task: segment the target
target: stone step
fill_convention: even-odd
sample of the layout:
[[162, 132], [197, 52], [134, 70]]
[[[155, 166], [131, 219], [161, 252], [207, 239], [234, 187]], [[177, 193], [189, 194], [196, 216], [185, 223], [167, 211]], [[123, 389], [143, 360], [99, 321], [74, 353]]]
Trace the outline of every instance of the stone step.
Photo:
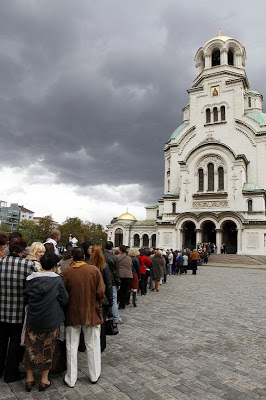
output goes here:
[[261, 265], [264, 264], [250, 257], [245, 255], [231, 254], [211, 254], [209, 258], [209, 263], [226, 264], [236, 264], [255, 265]]

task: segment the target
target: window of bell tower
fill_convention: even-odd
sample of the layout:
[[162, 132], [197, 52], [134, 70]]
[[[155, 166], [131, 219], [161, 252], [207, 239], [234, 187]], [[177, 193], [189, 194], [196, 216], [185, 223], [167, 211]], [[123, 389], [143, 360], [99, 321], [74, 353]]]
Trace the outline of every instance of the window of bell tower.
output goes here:
[[214, 52], [213, 50], [212, 57], [212, 66], [216, 66], [220, 65], [220, 50], [215, 50]]
[[234, 55], [232, 51], [230, 49], [228, 52], [228, 65], [232, 65], [233, 67], [234, 63]]

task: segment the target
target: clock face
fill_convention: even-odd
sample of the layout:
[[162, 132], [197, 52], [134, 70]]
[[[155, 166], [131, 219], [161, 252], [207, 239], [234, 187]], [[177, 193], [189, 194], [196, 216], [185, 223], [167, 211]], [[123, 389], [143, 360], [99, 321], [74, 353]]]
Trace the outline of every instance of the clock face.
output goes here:
[[218, 96], [219, 94], [219, 90], [220, 90], [219, 86], [213, 86], [215, 87], [211, 87], [211, 96], [213, 97], [214, 96]]

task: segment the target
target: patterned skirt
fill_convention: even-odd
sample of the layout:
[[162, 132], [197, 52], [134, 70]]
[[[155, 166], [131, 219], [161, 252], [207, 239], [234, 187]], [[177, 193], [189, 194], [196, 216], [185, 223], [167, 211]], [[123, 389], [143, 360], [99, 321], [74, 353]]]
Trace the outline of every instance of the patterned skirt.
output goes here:
[[33, 331], [35, 330], [28, 329], [27, 332], [25, 347], [25, 352], [23, 362], [26, 369], [36, 369], [41, 371], [50, 369], [52, 365], [52, 361], [55, 347], [55, 341], [57, 337], [58, 333], [58, 329], [48, 333], [42, 333]]

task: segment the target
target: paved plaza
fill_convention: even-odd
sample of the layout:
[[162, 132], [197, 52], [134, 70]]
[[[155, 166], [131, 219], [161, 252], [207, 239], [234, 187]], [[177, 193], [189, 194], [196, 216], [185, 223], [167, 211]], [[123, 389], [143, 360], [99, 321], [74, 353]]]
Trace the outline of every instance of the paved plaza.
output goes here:
[[84, 353], [79, 354], [79, 380], [73, 390], [64, 385], [62, 376], [52, 376], [53, 386], [43, 393], [38, 392], [37, 384], [29, 394], [24, 391], [24, 382], [17, 382], [9, 385], [0, 380], [0, 399], [26, 399], [77, 400], [83, 399], [94, 400], [144, 400], [205, 399], [248, 400], [257, 399], [266, 400], [266, 356], [265, 352], [266, 330], [266, 271], [262, 269], [219, 268], [201, 266], [196, 276], [191, 275], [191, 271], [185, 276], [169, 276], [166, 285], [162, 285], [159, 293], [150, 292], [145, 296], [139, 296], [138, 307], [129, 306], [120, 313], [125, 323], [121, 326], [119, 335], [108, 338], [108, 346], [102, 356], [102, 375], [97, 385], [92, 385], [86, 375], [86, 358]]

